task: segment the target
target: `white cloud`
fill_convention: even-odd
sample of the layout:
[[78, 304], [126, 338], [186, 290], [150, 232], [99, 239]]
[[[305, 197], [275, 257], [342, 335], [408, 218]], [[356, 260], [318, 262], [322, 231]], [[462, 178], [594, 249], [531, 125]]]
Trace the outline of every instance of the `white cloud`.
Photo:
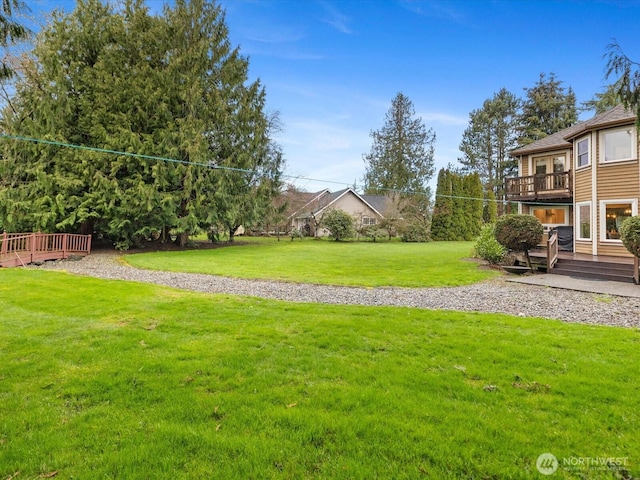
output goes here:
[[321, 20], [330, 25], [340, 32], [346, 34], [352, 34], [353, 32], [349, 25], [350, 19], [349, 17], [339, 12], [335, 5], [331, 4], [327, 2], [320, 2], [320, 4], [323, 8], [328, 17]]
[[433, 122], [437, 124], [447, 125], [454, 126], [466, 126], [469, 121], [468, 116], [463, 117], [447, 113], [441, 112], [426, 112], [424, 113], [419, 113], [418, 116], [422, 118], [424, 122]]

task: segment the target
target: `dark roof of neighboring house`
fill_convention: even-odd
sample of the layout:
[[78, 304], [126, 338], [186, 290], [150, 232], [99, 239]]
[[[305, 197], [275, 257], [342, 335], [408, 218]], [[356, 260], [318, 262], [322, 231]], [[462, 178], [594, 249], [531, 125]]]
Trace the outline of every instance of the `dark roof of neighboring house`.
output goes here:
[[598, 115], [589, 120], [581, 122], [548, 136], [509, 152], [513, 156], [535, 153], [556, 149], [568, 148], [572, 147], [572, 139], [586, 132], [604, 127], [630, 123], [635, 121], [635, 115], [630, 111], [625, 109], [623, 105], [619, 105], [606, 112]]
[[389, 197], [382, 195], [363, 195], [365, 194], [359, 196], [366, 202], [379, 213], [383, 215], [389, 201]]

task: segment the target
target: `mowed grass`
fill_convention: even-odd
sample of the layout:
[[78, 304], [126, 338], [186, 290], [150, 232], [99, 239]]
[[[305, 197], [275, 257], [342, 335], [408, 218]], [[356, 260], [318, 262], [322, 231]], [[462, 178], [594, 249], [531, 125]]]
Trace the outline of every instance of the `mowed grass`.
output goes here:
[[[636, 386], [640, 383], [640, 331], [497, 315], [432, 311], [404, 308], [353, 307], [290, 303], [179, 291], [150, 285], [93, 279], [43, 270], [0, 270], [0, 471], [0, 478], [235, 479], [508, 478], [541, 478], [534, 465], [539, 454], [550, 452], [560, 458], [626, 457], [625, 475], [640, 475], [640, 412]], [[552, 478], [621, 478], [613, 468], [578, 467], [574, 472], [561, 468]]]
[[246, 243], [209, 250], [196, 250], [176, 252], [157, 252], [127, 255], [124, 260], [135, 267], [150, 269], [210, 274], [253, 279], [271, 279], [301, 283], [306, 283], [376, 287], [380, 286], [425, 287], [466, 285], [490, 278], [498, 274], [494, 271], [479, 268], [479, 264], [469, 260], [473, 251], [474, 242], [443, 242], [421, 243], [381, 242], [338, 242], [308, 239], [293, 241], [270, 239], [253, 243]]

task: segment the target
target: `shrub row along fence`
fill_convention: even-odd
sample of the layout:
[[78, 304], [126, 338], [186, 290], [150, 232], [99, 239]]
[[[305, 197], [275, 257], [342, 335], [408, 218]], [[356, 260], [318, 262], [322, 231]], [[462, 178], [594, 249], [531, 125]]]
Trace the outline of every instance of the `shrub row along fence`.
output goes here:
[[42, 233], [10, 233], [4, 232], [0, 237], [0, 267], [6, 267], [23, 266], [34, 262], [69, 258], [71, 256], [85, 256], [90, 253], [91, 241], [91, 235], [86, 235], [59, 233], [50, 234]]

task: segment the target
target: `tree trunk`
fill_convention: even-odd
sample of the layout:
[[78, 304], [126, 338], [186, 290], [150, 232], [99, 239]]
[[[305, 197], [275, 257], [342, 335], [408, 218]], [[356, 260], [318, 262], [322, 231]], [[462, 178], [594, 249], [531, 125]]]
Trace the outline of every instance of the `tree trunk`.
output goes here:
[[235, 229], [232, 227], [230, 227], [229, 230], [229, 243], [233, 243], [234, 241], [234, 237]]
[[176, 236], [175, 244], [181, 247], [182, 247], [186, 246], [188, 242], [189, 234], [188, 232], [182, 232]]
[[532, 266], [528, 250], [527, 248], [524, 252], [526, 257], [528, 266], [531, 272], [531, 273], [535, 273], [532, 267]]

